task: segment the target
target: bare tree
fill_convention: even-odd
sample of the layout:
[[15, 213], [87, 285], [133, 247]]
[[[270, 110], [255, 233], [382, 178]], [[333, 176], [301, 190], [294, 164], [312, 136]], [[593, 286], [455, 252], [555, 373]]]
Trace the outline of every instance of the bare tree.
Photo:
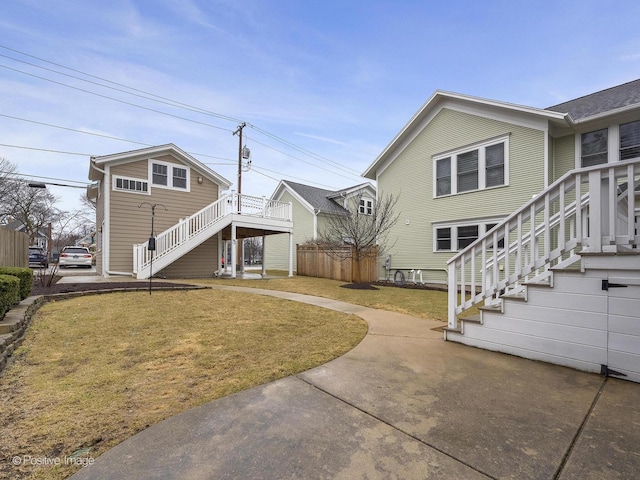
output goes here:
[[3, 158], [0, 158], [0, 224], [9, 213], [11, 209], [11, 204], [9, 195], [16, 185], [19, 180], [16, 173], [17, 169], [16, 165]]
[[56, 209], [55, 205], [57, 198], [50, 192], [44, 188], [33, 188], [23, 181], [16, 181], [7, 195], [6, 201], [7, 207], [6, 213], [14, 219], [19, 220], [24, 226], [25, 232], [29, 237], [30, 242], [34, 242], [39, 232], [48, 230], [48, 224], [54, 222], [60, 217], [61, 212]]
[[86, 192], [85, 192], [80, 195], [80, 203], [87, 209], [92, 210], [94, 214], [95, 214], [97, 206], [96, 201], [89, 198]]
[[379, 195], [372, 208], [362, 204], [360, 196], [355, 196], [348, 201], [347, 212], [343, 215], [334, 215], [329, 217], [323, 228], [319, 231], [318, 240], [332, 257], [341, 260], [351, 259], [353, 263], [352, 274], [352, 282], [360, 284], [360, 263], [361, 259], [374, 256], [381, 256], [389, 249], [388, 238], [390, 231], [397, 222], [399, 217], [395, 210], [398, 198], [391, 195]]
[[253, 237], [247, 238], [244, 242], [244, 249], [245, 261], [250, 264], [254, 264], [261, 258], [262, 248], [262, 237]]

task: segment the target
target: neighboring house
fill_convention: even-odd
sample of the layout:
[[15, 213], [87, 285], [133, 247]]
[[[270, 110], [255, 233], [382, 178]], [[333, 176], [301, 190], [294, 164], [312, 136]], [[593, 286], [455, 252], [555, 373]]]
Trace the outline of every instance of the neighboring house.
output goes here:
[[[47, 251], [48, 245], [48, 237], [47, 232], [43, 229], [38, 229], [35, 235], [30, 238], [30, 246], [36, 246], [41, 248]], [[18, 220], [13, 220], [6, 225], [7, 228], [25, 233], [26, 233], [26, 226], [22, 221]]]
[[[437, 90], [362, 175], [378, 182], [378, 190], [397, 196], [401, 218], [389, 237], [397, 239], [391, 253], [391, 269], [421, 269], [424, 281], [449, 283], [449, 322], [446, 339], [593, 371], [617, 370], [640, 382], [640, 286], [637, 225], [640, 152], [640, 79], [543, 109]], [[481, 301], [486, 307], [479, 317], [462, 321], [457, 316]], [[609, 292], [605, 285], [622, 277], [627, 288]], [[628, 299], [611, 302], [614, 294]]]
[[[287, 203], [291, 201], [294, 225], [293, 240], [295, 244], [303, 244], [307, 242], [317, 240], [319, 234], [328, 218], [334, 215], [343, 215], [349, 213], [346, 208], [354, 197], [358, 197], [360, 212], [365, 214], [371, 211], [375, 203], [376, 191], [371, 184], [365, 183], [336, 191], [319, 188], [282, 179], [271, 197], [272, 200]], [[270, 268], [279, 269], [285, 269], [288, 261], [288, 238], [283, 235], [274, 235], [266, 239], [265, 252], [265, 258]], [[296, 266], [294, 258], [294, 271]]]
[[[232, 246], [232, 277], [235, 273], [236, 246], [241, 238], [275, 233], [290, 232], [292, 228], [288, 206], [268, 202], [256, 197], [222, 193], [232, 184], [187, 153], [172, 144], [91, 158], [89, 178], [96, 183], [88, 188], [88, 197], [96, 202], [96, 269], [102, 275], [133, 275], [139, 278], [148, 278], [150, 274], [168, 277], [208, 277], [221, 269], [220, 261], [225, 241]], [[148, 241], [152, 232], [152, 205], [155, 249], [149, 247]]]

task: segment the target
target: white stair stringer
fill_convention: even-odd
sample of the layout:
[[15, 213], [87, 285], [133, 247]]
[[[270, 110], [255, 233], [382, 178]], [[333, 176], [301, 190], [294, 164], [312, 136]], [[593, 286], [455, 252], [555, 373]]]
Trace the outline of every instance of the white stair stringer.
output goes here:
[[136, 273], [137, 279], [148, 279], [151, 274], [151, 267], [153, 267], [153, 273], [157, 273], [195, 248], [232, 223], [233, 214], [228, 214], [211, 223], [205, 228], [181, 242], [173, 248], [165, 251], [160, 255], [154, 256], [153, 263], [148, 263], [140, 268]]

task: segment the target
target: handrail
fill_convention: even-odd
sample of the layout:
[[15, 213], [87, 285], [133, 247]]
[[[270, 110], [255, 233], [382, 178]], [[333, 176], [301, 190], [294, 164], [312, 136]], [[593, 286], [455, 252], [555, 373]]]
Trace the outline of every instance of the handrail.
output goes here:
[[[553, 265], [566, 266], [579, 259], [578, 248], [583, 252], [600, 252], [615, 249], [621, 245], [637, 249], [640, 239], [635, 230], [635, 195], [630, 199], [629, 190], [633, 191], [640, 180], [640, 159], [626, 161], [573, 170], [567, 173], [448, 261], [449, 328], [457, 328], [457, 317], [461, 312], [482, 301], [490, 302], [492, 297], [498, 298], [502, 292], [521, 289], [522, 281], [545, 278]], [[508, 248], [496, 248], [502, 239]], [[575, 203], [580, 198], [580, 209]]]
[[156, 236], [156, 250], [152, 252], [148, 248], [148, 242], [133, 245], [133, 271], [136, 273], [150, 266], [152, 253], [155, 262], [168, 255], [176, 249], [209, 228], [217, 222], [229, 215], [239, 215], [257, 217], [268, 219], [291, 221], [291, 204], [268, 199], [264, 197], [256, 197], [233, 192], [224, 195], [214, 202], [208, 205], [164, 231]]

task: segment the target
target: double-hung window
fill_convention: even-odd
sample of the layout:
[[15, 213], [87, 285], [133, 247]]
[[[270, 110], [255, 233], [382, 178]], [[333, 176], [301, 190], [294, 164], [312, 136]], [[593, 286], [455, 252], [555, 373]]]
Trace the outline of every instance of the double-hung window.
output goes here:
[[640, 121], [631, 122], [619, 125], [620, 143], [620, 160], [626, 160], [640, 157]]
[[150, 165], [150, 175], [153, 186], [185, 191], [189, 191], [189, 167], [155, 160], [151, 160]]
[[[450, 252], [464, 249], [480, 237], [484, 235], [498, 224], [494, 222], [490, 223], [481, 222], [470, 224], [453, 224], [438, 226], [434, 227], [434, 251]], [[503, 249], [505, 244], [504, 238], [498, 238], [498, 249]]]
[[372, 215], [373, 213], [373, 200], [364, 198], [361, 198], [359, 204], [359, 214], [368, 215]]
[[187, 189], [187, 170], [184, 168], [172, 167], [173, 173], [173, 187], [178, 188]]
[[508, 181], [508, 136], [503, 136], [453, 151], [434, 156], [434, 196], [439, 197], [506, 185]]
[[609, 162], [608, 161], [608, 128], [602, 129], [582, 134], [581, 137], [581, 167], [587, 167]]
[[168, 186], [168, 177], [167, 172], [168, 168], [167, 165], [155, 163], [152, 163], [152, 183], [155, 185], [161, 185]]

